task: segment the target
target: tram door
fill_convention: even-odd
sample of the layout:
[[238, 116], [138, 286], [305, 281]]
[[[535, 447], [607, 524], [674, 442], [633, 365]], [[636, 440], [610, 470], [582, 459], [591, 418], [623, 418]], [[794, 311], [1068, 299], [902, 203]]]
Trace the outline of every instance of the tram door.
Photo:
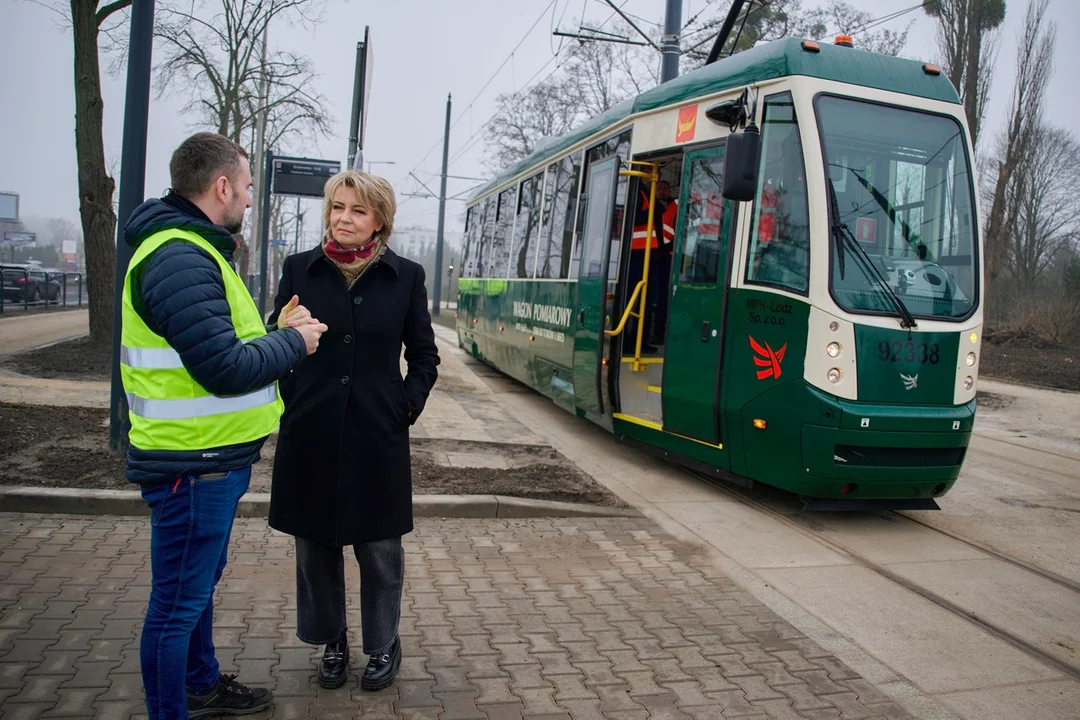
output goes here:
[[722, 196], [724, 150], [723, 146], [687, 153], [684, 160], [670, 302], [662, 393], [664, 429], [712, 444], [720, 443], [719, 399], [728, 270], [734, 214], [733, 204]]
[[594, 162], [589, 168], [584, 227], [579, 241], [582, 245], [577, 288], [576, 326], [574, 336], [574, 390], [576, 406], [603, 414], [599, 373], [603, 340], [607, 262], [606, 253], [611, 231], [615, 193], [618, 183], [618, 156]]

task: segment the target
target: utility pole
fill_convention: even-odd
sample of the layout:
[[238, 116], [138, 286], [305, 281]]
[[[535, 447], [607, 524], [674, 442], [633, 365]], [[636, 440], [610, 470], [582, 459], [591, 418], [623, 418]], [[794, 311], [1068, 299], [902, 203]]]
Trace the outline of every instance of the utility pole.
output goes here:
[[299, 252], [299, 246], [301, 230], [302, 216], [300, 212], [300, 197], [297, 197], [296, 212], [296, 230], [294, 244], [293, 254]]
[[680, 36], [682, 20], [682, 0], [667, 0], [665, 17], [664, 32], [661, 40], [662, 52], [661, 84], [673, 79], [679, 75], [680, 49]]
[[142, 0], [132, 4], [125, 104], [116, 253], [112, 367], [110, 402], [110, 448], [115, 452], [125, 445], [129, 428], [127, 403], [123, 387], [119, 361], [122, 327], [122, 298], [124, 281], [133, 251], [124, 238], [124, 230], [128, 219], [144, 198], [147, 137], [153, 38], [154, 0]]
[[[266, 65], [269, 21], [263, 31], [261, 55], [260, 101], [261, 118], [257, 118], [256, 158], [253, 167], [256, 173], [262, 166], [265, 150], [265, 136], [267, 117], [268, 94]], [[249, 285], [249, 292], [253, 292], [254, 288], [250, 286], [250, 270], [257, 255], [259, 245], [257, 241], [260, 224], [260, 209], [259, 205], [253, 205], [250, 222], [249, 233], [248, 251], [245, 266], [242, 270], [246, 275], [244, 283]]]
[[445, 213], [449, 140], [451, 113], [451, 94], [447, 96], [446, 111], [439, 202], [435, 267], [433, 282], [433, 313], [436, 317], [440, 315], [441, 280], [444, 244]]
[[645, 42], [636, 41], [624, 36], [584, 27], [590, 34], [563, 32], [557, 29], [553, 31], [554, 35], [579, 39], [634, 45], [648, 45], [662, 54], [661, 84], [677, 77], [679, 73], [679, 60], [681, 53], [680, 41], [682, 18], [682, 0], [666, 0], [665, 18], [663, 35], [660, 46], [640, 27], [612, 0], [603, 0], [643, 38]]
[[269, 241], [271, 206], [271, 200], [274, 154], [268, 148], [265, 152], [264, 162], [265, 166], [262, 193], [262, 204], [261, 229], [259, 238], [260, 256], [260, 265], [258, 302], [259, 314], [265, 318], [267, 283], [267, 257], [269, 245]]

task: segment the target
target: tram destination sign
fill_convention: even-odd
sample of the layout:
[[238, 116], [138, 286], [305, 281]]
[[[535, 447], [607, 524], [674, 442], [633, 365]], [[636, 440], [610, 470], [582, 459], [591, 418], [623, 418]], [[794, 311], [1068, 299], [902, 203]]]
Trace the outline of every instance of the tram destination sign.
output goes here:
[[340, 171], [341, 165], [339, 161], [335, 161], [304, 158], [275, 157], [273, 159], [273, 178], [271, 186], [273, 194], [278, 195], [318, 198], [323, 196], [325, 183], [332, 176]]

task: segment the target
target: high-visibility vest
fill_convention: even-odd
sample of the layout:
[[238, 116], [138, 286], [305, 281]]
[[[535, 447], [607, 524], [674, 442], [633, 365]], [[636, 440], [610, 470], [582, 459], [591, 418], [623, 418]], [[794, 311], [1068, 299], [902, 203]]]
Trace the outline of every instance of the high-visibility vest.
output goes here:
[[[654, 232], [648, 239], [653, 249], [658, 247], [655, 231], [656, 226], [661, 226], [663, 242], [667, 244], [673, 243], [675, 233], [674, 229], [677, 216], [678, 206], [678, 200], [674, 199], [668, 202], [662, 214], [658, 215], [654, 214]], [[643, 213], [645, 219], [634, 226], [631, 241], [631, 250], [644, 250], [647, 233], [647, 213], [649, 206], [648, 195], [642, 191], [638, 212]]]
[[190, 242], [209, 252], [221, 269], [236, 336], [244, 343], [266, 334], [265, 326], [252, 298], [236, 272], [212, 245], [194, 232], [172, 229], [152, 234], [138, 247], [131, 260], [125, 277], [122, 300], [121, 375], [128, 403], [131, 426], [129, 437], [132, 446], [143, 450], [197, 451], [250, 442], [267, 436], [276, 428], [284, 409], [276, 381], [260, 389], [238, 396], [216, 396], [201, 386], [185, 368], [178, 353], [162, 337], [151, 330], [133, 308], [131, 292], [131, 272], [166, 241], [175, 240]]

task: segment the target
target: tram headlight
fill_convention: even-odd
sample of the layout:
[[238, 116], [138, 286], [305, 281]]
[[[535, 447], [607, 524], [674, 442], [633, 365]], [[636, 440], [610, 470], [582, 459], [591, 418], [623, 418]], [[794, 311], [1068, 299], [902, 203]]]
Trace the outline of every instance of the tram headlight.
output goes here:
[[839, 356], [842, 352], [842, 348], [840, 344], [836, 342], [830, 342], [826, 347], [826, 352], [831, 358], [835, 358]]
[[963, 383], [965, 390], [970, 391], [973, 387], [974, 381], [972, 376], [967, 376]]
[[842, 376], [842, 371], [838, 368], [832, 368], [827, 371], [827, 378], [829, 382], [834, 384], [839, 382]]
[[973, 367], [976, 361], [976, 356], [974, 352], [969, 352], [966, 358], [966, 363], [968, 367]]

